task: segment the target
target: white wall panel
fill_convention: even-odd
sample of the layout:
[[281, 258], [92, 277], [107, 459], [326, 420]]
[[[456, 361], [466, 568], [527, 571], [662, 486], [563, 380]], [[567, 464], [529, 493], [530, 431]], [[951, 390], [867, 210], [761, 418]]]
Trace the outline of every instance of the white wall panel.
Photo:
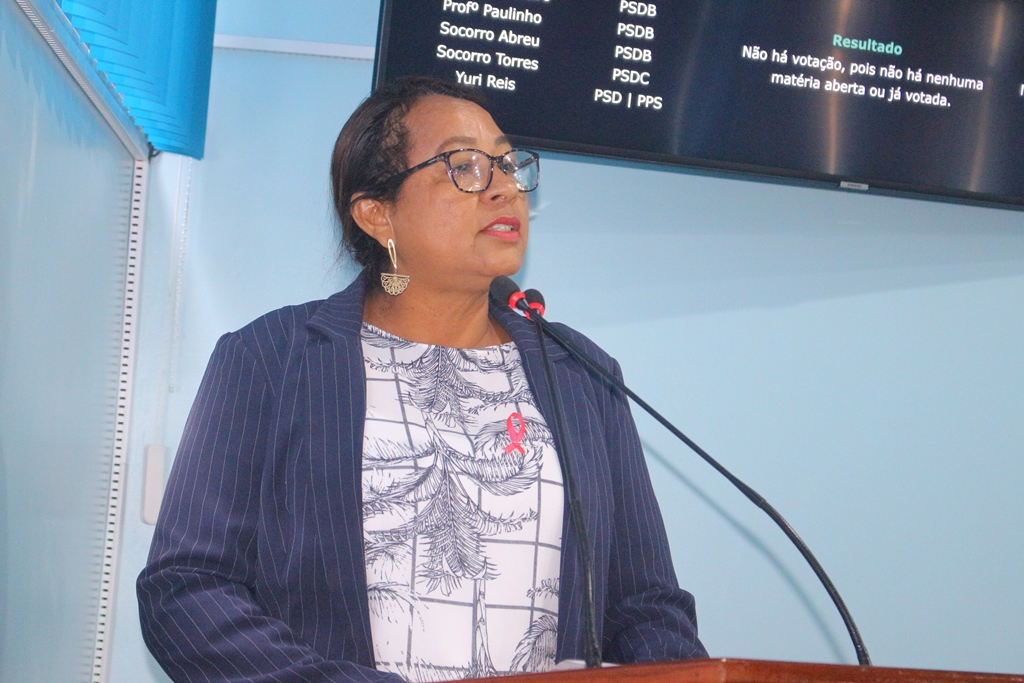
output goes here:
[[17, 6], [6, 0], [0, 3], [0, 680], [33, 683], [90, 680], [101, 578], [120, 358], [121, 322], [134, 159]]

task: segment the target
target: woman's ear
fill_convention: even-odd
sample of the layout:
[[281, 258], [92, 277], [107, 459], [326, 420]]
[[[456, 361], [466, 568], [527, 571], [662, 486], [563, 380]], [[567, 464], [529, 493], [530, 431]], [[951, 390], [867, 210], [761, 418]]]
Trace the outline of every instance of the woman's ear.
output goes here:
[[366, 233], [383, 246], [386, 246], [388, 239], [394, 239], [393, 231], [388, 214], [388, 206], [380, 200], [367, 198], [361, 195], [355, 195], [350, 204], [350, 212], [357, 225]]

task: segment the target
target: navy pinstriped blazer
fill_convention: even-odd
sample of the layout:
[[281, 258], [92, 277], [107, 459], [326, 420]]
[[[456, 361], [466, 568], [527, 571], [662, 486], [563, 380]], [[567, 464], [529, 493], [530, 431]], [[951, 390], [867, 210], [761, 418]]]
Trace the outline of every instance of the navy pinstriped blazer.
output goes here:
[[[374, 670], [362, 540], [361, 483], [365, 382], [360, 334], [365, 281], [361, 276], [344, 291], [325, 300], [277, 310], [219, 339], [188, 420], [163, 502], [148, 562], [137, 583], [142, 629], [150, 651], [175, 681], [380, 681], [401, 679]], [[692, 595], [678, 588], [665, 534], [634, 425], [624, 398], [591, 376], [561, 348], [548, 341], [560, 393], [590, 541], [595, 557], [596, 606], [604, 659], [613, 662], [653, 661], [707, 656], [698, 638]], [[584, 635], [577, 542], [565, 509], [558, 626], [558, 659], [582, 658]], [[551, 425], [552, 401], [533, 324], [508, 309], [492, 307], [491, 312], [515, 341], [540, 411]], [[563, 329], [617, 374], [618, 364], [582, 335]]]

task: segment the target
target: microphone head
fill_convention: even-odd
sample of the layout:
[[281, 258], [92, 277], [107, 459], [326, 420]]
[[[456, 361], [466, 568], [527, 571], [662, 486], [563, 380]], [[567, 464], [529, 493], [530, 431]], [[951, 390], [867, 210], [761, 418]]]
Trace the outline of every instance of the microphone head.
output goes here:
[[506, 276], [498, 276], [492, 282], [489, 291], [491, 297], [498, 306], [515, 306], [510, 300], [512, 296], [520, 291], [519, 286], [510, 278]]
[[[534, 312], [539, 316], [543, 317], [545, 312], [544, 296], [537, 289], [528, 289], [523, 294], [524, 297], [530, 310]], [[526, 317], [530, 317], [529, 312]]]

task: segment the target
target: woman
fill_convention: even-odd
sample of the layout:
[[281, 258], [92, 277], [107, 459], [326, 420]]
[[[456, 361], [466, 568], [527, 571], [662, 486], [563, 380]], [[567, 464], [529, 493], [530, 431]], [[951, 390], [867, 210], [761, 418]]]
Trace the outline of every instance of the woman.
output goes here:
[[[339, 135], [332, 161], [332, 180], [344, 245], [366, 269], [352, 285], [329, 299], [274, 311], [218, 342], [186, 427], [138, 591], [144, 635], [150, 649], [174, 680], [320, 681], [437, 680], [545, 670], [559, 660], [583, 657], [584, 639], [577, 537], [567, 523], [557, 452], [571, 454], [595, 562], [598, 631], [605, 661], [632, 662], [706, 656], [697, 637], [692, 597], [678, 588], [635, 428], [624, 401], [554, 346], [549, 344], [568, 428], [569, 449], [546, 428], [552, 400], [532, 323], [487, 300], [492, 279], [520, 269], [528, 236], [527, 193], [537, 187], [537, 155], [512, 148], [472, 90], [431, 79], [410, 79], [379, 89], [357, 109]], [[617, 373], [617, 364], [582, 336], [565, 330]]]

